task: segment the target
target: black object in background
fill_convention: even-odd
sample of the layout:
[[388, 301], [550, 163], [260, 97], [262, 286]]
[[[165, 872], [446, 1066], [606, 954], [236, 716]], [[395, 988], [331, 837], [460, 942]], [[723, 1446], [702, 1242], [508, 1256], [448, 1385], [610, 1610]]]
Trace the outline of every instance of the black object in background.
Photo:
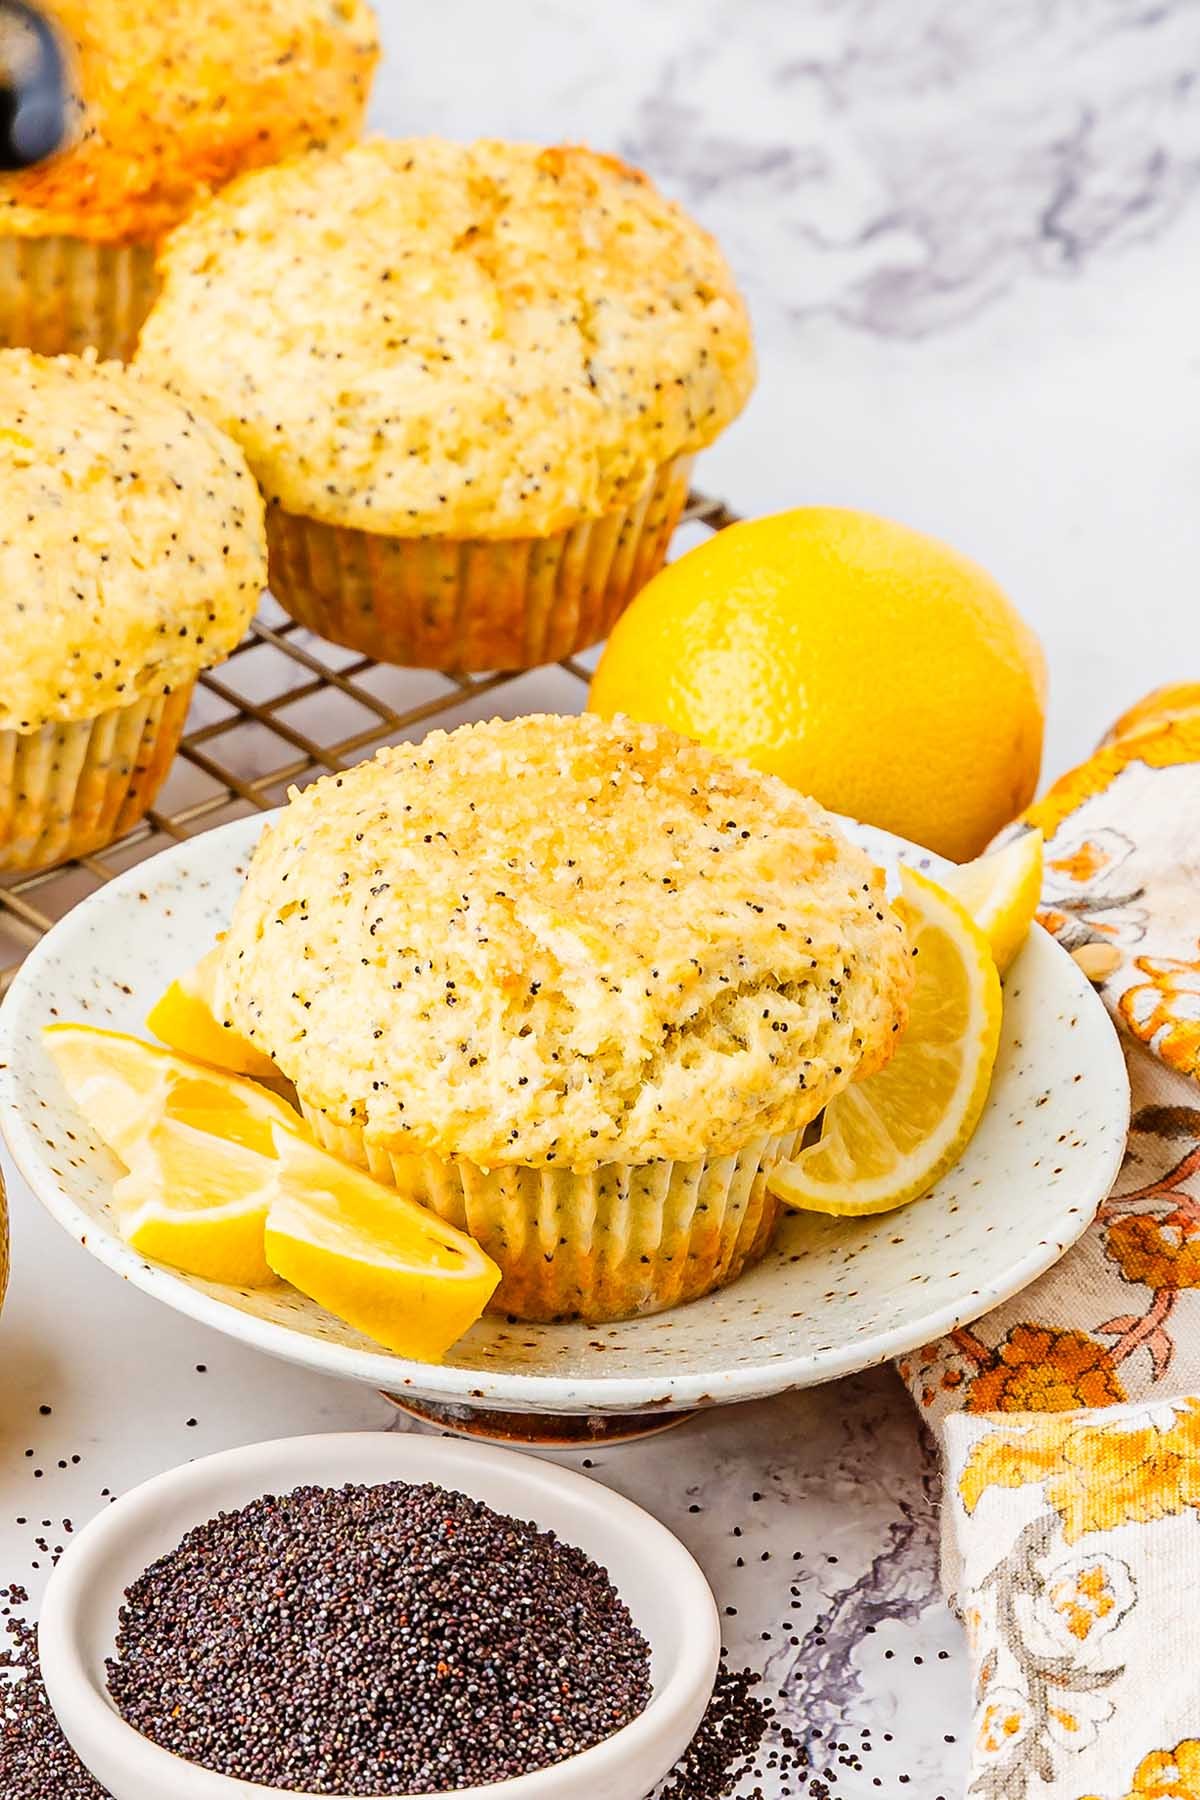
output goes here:
[[67, 136], [70, 90], [66, 59], [55, 31], [43, 14], [21, 0], [0, 0], [0, 171], [20, 170], [40, 161], [57, 150]]

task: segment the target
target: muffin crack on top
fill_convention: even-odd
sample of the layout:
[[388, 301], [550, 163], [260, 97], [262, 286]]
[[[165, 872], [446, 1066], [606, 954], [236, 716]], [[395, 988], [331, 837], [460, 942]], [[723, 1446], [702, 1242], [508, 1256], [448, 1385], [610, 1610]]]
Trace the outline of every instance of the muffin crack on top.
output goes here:
[[886, 1062], [904, 1019], [913, 972], [902, 926], [886, 901], [884, 877], [818, 806], [782, 784], [657, 727], [585, 716], [494, 721], [383, 750], [372, 761], [299, 792], [260, 841], [222, 953], [218, 1000], [223, 1016], [277, 1061], [310, 1114], [389, 1154], [465, 1158], [484, 1170], [515, 1165], [575, 1170], [732, 1155], [754, 1140], [802, 1128], [837, 1090]]
[[237, 180], [172, 234], [161, 257], [163, 292], [141, 335], [138, 362], [209, 411], [243, 446], [269, 500], [301, 515], [374, 533], [505, 538], [546, 534], [619, 510], [645, 490], [659, 467], [708, 443], [741, 409], [753, 385], [754, 366], [746, 311], [716, 242], [633, 168], [585, 148], [421, 139], [366, 142], [336, 155], [314, 155]]

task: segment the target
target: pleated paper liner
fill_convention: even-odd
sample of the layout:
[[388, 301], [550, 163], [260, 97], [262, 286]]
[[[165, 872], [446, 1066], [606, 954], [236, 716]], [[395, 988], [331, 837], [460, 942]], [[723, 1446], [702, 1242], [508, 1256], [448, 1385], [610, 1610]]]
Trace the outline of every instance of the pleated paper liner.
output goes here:
[[78, 353], [93, 345], [103, 358], [130, 359], [139, 331], [156, 295], [155, 248], [152, 244], [105, 244], [67, 236], [26, 237], [0, 235], [0, 344], [27, 347], [44, 354]]
[[34, 731], [0, 730], [0, 873], [40, 869], [99, 850], [132, 828], [150, 807], [170, 767], [182, 734], [194, 683], [190, 682], [168, 694], [141, 699], [81, 722], [50, 723]]
[[588, 1173], [513, 1165], [486, 1171], [464, 1158], [392, 1155], [366, 1143], [360, 1131], [334, 1125], [315, 1108], [303, 1107], [316, 1139], [345, 1160], [367, 1167], [377, 1177], [471, 1234], [501, 1268], [503, 1279], [492, 1308], [532, 1322], [578, 1317], [595, 1324], [660, 1311], [699, 1297], [731, 1282], [766, 1254], [777, 1228], [781, 1206], [766, 1188], [766, 1171], [792, 1154], [799, 1134], [760, 1136], [730, 1156], [634, 1165], [608, 1164]]
[[628, 603], [662, 566], [686, 500], [693, 456], [664, 463], [634, 505], [547, 537], [502, 539], [400, 538], [326, 524], [268, 503], [267, 513], [271, 590], [290, 615], [319, 635], [382, 662], [462, 672], [532, 668], [576, 653], [604, 639]]

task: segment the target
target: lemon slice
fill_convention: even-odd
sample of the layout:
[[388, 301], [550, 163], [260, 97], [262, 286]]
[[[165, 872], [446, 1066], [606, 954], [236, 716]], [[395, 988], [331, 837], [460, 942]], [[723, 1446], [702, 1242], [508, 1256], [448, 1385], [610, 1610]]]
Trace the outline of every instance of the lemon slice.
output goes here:
[[955, 1162], [976, 1128], [986, 1100], [997, 1050], [1002, 1006], [999, 978], [987, 939], [958, 901], [921, 874], [904, 868], [897, 908], [906, 922], [917, 966], [908, 1022], [890, 1064], [835, 1096], [825, 1109], [822, 1137], [793, 1160], [777, 1166], [767, 1178], [771, 1190], [792, 1207], [844, 1217], [888, 1212], [924, 1194]]
[[1041, 830], [1031, 830], [1018, 837], [999, 850], [959, 866], [946, 877], [945, 887], [967, 910], [988, 939], [996, 965], [1002, 975], [1008, 970], [1023, 944], [1033, 922], [1042, 892], [1044, 839]]
[[215, 980], [220, 958], [220, 944], [214, 946], [191, 970], [170, 984], [146, 1017], [146, 1028], [163, 1043], [179, 1052], [227, 1071], [262, 1080], [279, 1078], [280, 1072], [274, 1063], [254, 1045], [218, 1018], [215, 996]]
[[163, 1118], [172, 1118], [274, 1157], [272, 1126], [277, 1124], [298, 1133], [306, 1130], [299, 1115], [280, 1098], [248, 1079], [222, 1072], [129, 1035], [87, 1025], [63, 1023], [44, 1028], [45, 1041], [74, 1104], [101, 1137], [128, 1166], [132, 1163], [139, 1141]]
[[500, 1270], [472, 1238], [441, 1220], [436, 1214], [314, 1146], [281, 1131], [278, 1135], [279, 1160], [266, 1225], [266, 1255], [272, 1269], [325, 1308], [398, 1354], [423, 1360], [436, 1361], [480, 1316], [500, 1280]]
[[265, 1257], [264, 1237], [274, 1157], [181, 1120], [166, 1117], [142, 1136], [135, 1149], [133, 1169], [113, 1185], [113, 1207], [122, 1237], [142, 1255], [208, 1280], [244, 1287], [270, 1286], [279, 1280]]
[[254, 1083], [118, 1032], [77, 1024], [55, 1024], [44, 1035], [68, 1091], [80, 1111], [129, 1169], [113, 1186], [113, 1210], [122, 1235], [140, 1254], [205, 1279], [249, 1288], [284, 1279], [383, 1345], [409, 1357], [436, 1361], [481, 1314], [500, 1280], [500, 1271], [474, 1240], [427, 1209], [311, 1143], [302, 1119], [286, 1102]]

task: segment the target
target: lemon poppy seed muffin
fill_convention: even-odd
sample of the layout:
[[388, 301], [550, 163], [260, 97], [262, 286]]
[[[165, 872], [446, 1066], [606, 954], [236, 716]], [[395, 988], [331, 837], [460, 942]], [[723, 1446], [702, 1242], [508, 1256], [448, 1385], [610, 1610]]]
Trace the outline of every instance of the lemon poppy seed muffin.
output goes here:
[[659, 565], [685, 499], [691, 458], [738, 414], [753, 385], [754, 367], [747, 313], [716, 242], [633, 168], [583, 148], [426, 139], [368, 142], [241, 178], [170, 236], [160, 263], [164, 289], [140, 336], [139, 363], [208, 411], [241, 443], [267, 497], [272, 589], [287, 608], [321, 634], [384, 660], [462, 669], [529, 666], [595, 643]]
[[0, 871], [37, 868], [98, 849], [131, 827], [149, 806], [175, 753], [197, 672], [222, 660], [242, 637], [266, 580], [262, 501], [239, 448], [177, 399], [119, 364], [0, 349], [0, 796]]
[[910, 957], [877, 869], [843, 838], [828, 814], [775, 779], [734, 765], [662, 728], [590, 717], [529, 717], [434, 733], [298, 793], [260, 840], [221, 955], [220, 1010], [289, 1076], [320, 1139], [469, 1228], [504, 1270], [498, 1305], [526, 1317], [620, 1317], [686, 1300], [732, 1278], [768, 1245], [778, 1213], [763, 1176], [834, 1093], [889, 1058], [911, 985]]
[[155, 242], [201, 199], [240, 172], [311, 148], [348, 142], [359, 134], [378, 52], [376, 21], [366, 0], [96, 0], [54, 0], [49, 10], [68, 48], [80, 110], [72, 139], [62, 151], [34, 169], [0, 176], [0, 341], [57, 353], [95, 346], [103, 356], [129, 356], [155, 289]]

